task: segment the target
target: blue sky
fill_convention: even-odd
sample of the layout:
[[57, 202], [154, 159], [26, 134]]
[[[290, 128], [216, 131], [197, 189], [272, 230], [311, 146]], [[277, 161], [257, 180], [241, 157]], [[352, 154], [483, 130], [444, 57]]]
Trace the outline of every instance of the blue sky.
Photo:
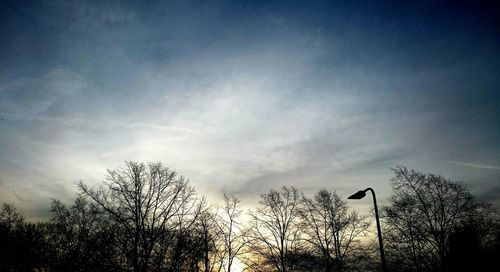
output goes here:
[[159, 161], [189, 177], [200, 193], [216, 200], [223, 192], [237, 193], [250, 205], [261, 192], [284, 185], [293, 185], [310, 194], [323, 186], [345, 195], [368, 186], [374, 187], [382, 200], [390, 194], [391, 167], [401, 165], [442, 175], [462, 182], [481, 198], [498, 203], [500, 196], [500, 75], [498, 6], [458, 0], [453, 6], [434, 1], [401, 4], [397, 1], [351, 1], [344, 3], [313, 1], [160, 1], [74, 1], [3, 1], [0, 7], [0, 200], [14, 203], [30, 216], [44, 214], [52, 197], [68, 201], [74, 196], [79, 179], [96, 185], [103, 179], [106, 168], [117, 168], [126, 160]]

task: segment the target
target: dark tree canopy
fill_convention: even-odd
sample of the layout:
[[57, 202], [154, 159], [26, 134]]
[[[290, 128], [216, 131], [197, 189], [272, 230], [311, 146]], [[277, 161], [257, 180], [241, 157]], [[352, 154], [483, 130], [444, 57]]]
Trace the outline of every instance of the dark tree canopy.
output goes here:
[[393, 265], [397, 270], [420, 271], [450, 271], [450, 252], [454, 236], [467, 229], [467, 226], [476, 225], [480, 223], [477, 219], [483, 217], [493, 216], [494, 212], [488, 205], [476, 201], [464, 186], [438, 175], [422, 173], [402, 167], [393, 168], [395, 176], [392, 180], [393, 193], [389, 200], [389, 205], [383, 209], [386, 226], [384, 235], [388, 241], [387, 248], [392, 259]]
[[82, 193], [90, 198], [107, 213], [123, 236], [120, 248], [134, 271], [148, 271], [153, 254], [160, 241], [165, 238], [165, 232], [171, 232], [175, 230], [182, 235], [184, 219], [192, 214], [196, 200], [194, 189], [189, 186], [185, 178], [158, 163], [152, 163], [146, 164], [134, 162], [126, 162], [126, 167], [115, 170], [108, 170], [108, 175], [104, 186], [97, 188], [91, 188], [82, 182], [79, 186]]
[[[309, 197], [294, 187], [284, 187], [263, 193], [257, 206], [247, 212], [236, 195], [224, 195], [220, 203], [208, 204], [204, 198], [198, 196], [185, 178], [159, 163], [126, 162], [123, 168], [109, 170], [101, 186], [93, 187], [81, 182], [79, 186], [80, 192], [69, 206], [57, 200], [52, 200], [50, 221], [37, 223], [26, 221], [13, 204], [3, 204], [0, 214], [0, 271], [88, 272], [92, 271], [177, 272], [317, 272], [380, 271], [379, 254], [374, 228], [370, 228], [371, 215], [361, 215], [349, 208], [349, 203], [333, 190], [321, 189]], [[500, 265], [497, 257], [500, 253], [500, 222], [497, 210], [488, 204], [477, 201], [463, 185], [438, 175], [426, 174], [403, 167], [396, 167], [392, 181], [393, 191], [386, 206], [382, 207], [383, 234], [390, 271], [426, 272], [493, 271]]]
[[296, 188], [283, 186], [280, 191], [271, 190], [270, 193], [261, 194], [260, 207], [250, 214], [252, 219], [251, 224], [251, 249], [263, 261], [251, 263], [253, 267], [266, 266], [268, 271], [277, 271], [284, 272], [293, 270], [295, 260], [294, 255], [298, 252], [300, 245], [300, 241], [301, 229], [299, 225], [300, 205], [301, 201], [299, 192]]
[[304, 206], [301, 212], [302, 226], [304, 233], [303, 237], [322, 258], [323, 268], [326, 272], [342, 271], [351, 264], [355, 264], [355, 262], [347, 262], [360, 254], [361, 238], [365, 238], [369, 224], [364, 216], [360, 216], [356, 211], [349, 211], [346, 201], [341, 198], [336, 192], [331, 192], [321, 188], [312, 199], [305, 197], [303, 198]]

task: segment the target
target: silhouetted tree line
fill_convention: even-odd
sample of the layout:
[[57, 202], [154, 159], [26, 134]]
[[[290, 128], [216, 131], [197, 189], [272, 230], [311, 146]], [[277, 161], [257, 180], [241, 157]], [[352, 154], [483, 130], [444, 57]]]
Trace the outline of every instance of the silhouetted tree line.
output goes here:
[[395, 176], [392, 180], [393, 193], [387, 206], [383, 208], [385, 222], [383, 231], [386, 244], [386, 251], [393, 271], [497, 271], [500, 264], [498, 256], [500, 256], [500, 222], [498, 212], [488, 203], [477, 201], [464, 186], [438, 175], [422, 173], [402, 167], [393, 168]]
[[[285, 187], [262, 194], [258, 207], [249, 211], [242, 210], [240, 199], [233, 195], [224, 195], [222, 203], [209, 205], [203, 197], [199, 197], [185, 178], [158, 163], [127, 162], [125, 167], [108, 171], [105, 181], [97, 188], [81, 182], [79, 186], [80, 193], [70, 207], [57, 200], [52, 201], [50, 222], [28, 223], [11, 204], [4, 204], [0, 213], [0, 271], [198, 271], [213, 272], [244, 271], [340, 271], [378, 271], [380, 267], [374, 233], [370, 226], [371, 217], [361, 215], [349, 208], [345, 200], [334, 191], [322, 189], [310, 198], [293, 187]], [[496, 210], [488, 204], [476, 201], [463, 186], [439, 176], [421, 173], [402, 167], [394, 168], [393, 191], [388, 204], [382, 208], [384, 236], [390, 271], [489, 271], [500, 254], [500, 222]]]

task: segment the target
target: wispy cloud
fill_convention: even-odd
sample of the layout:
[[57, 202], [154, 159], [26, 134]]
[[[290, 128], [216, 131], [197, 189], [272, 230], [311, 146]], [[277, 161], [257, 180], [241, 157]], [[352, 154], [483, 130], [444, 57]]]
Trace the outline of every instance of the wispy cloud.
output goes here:
[[[201, 193], [219, 195], [223, 190], [253, 197], [266, 190], [286, 184], [313, 190], [322, 186], [349, 191], [367, 185], [376, 186], [381, 198], [390, 193], [390, 167], [401, 164], [487, 187], [498, 180], [498, 171], [483, 171], [480, 177], [470, 177], [476, 168], [498, 170], [500, 143], [498, 100], [497, 51], [492, 42], [487, 43], [476, 37], [470, 42], [461, 22], [457, 31], [448, 31], [452, 20], [443, 25], [428, 24], [415, 16], [387, 19], [387, 13], [363, 9], [354, 11], [350, 6], [275, 6], [224, 3], [214, 4], [196, 0], [164, 3], [92, 2], [70, 4], [57, 1], [26, 7], [20, 2], [11, 9], [0, 10], [0, 18], [9, 21], [0, 40], [0, 81], [0, 175], [4, 184], [13, 189], [25, 200], [51, 198], [74, 193], [76, 180], [101, 181], [106, 168], [119, 167], [124, 160], [161, 161], [190, 178]], [[21, 201], [8, 191], [11, 201]], [[487, 166], [473, 161], [491, 162]]]
[[469, 162], [465, 162], [455, 161], [446, 160], [442, 162], [453, 164], [465, 166], [477, 168], [488, 169], [496, 170], [500, 170], [500, 166], [496, 166], [484, 164], [474, 163]]
[[118, 127], [136, 129], [143, 129], [162, 130], [167, 131], [190, 132], [194, 131], [191, 129], [185, 128], [177, 126], [167, 126], [148, 123], [118, 121], [88, 120], [80, 118], [60, 117], [24, 114], [15, 113], [7, 112], [0, 111], [0, 118], [2, 118], [14, 121], [33, 121], [50, 122], [57, 123], [64, 126], [78, 126], [90, 128], [109, 127]]
[[87, 88], [87, 82], [78, 74], [67, 70], [59, 69], [53, 69], [38, 76], [30, 77], [23, 76], [12, 79], [4, 79], [0, 81], [0, 110], [4, 116], [8, 115], [21, 117], [21, 115], [26, 115], [26, 117], [40, 115], [45, 113], [75, 96], [83, 91]]

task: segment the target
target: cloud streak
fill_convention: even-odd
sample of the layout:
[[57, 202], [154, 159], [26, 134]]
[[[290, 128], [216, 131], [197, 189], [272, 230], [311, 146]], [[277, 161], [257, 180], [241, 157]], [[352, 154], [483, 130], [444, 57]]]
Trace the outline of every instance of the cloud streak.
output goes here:
[[442, 162], [453, 164], [465, 166], [484, 169], [500, 170], [500, 166], [496, 166], [483, 164], [474, 163], [466, 162], [452, 161], [446, 160]]

